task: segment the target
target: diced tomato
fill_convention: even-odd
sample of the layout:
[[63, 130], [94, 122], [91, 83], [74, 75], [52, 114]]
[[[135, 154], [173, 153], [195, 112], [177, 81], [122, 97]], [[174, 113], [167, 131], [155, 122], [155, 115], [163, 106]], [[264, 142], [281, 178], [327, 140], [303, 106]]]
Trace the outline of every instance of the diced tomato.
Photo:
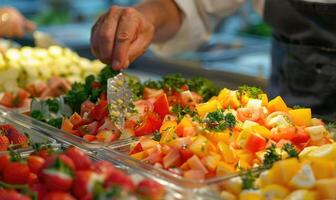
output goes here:
[[167, 168], [165, 169], [175, 166], [173, 167], [177, 167], [181, 165], [182, 164], [181, 161], [181, 157], [178, 149], [177, 148], [173, 148], [163, 159], [163, 164], [164, 168]]
[[184, 91], [177, 94], [177, 102], [184, 107], [190, 107], [195, 106], [197, 102], [196, 101], [194, 98], [193, 93], [188, 90], [186, 91]]
[[186, 161], [194, 155], [188, 148], [181, 148], [179, 151], [183, 162], [184, 162]]
[[203, 171], [199, 170], [195, 170], [191, 169], [192, 170], [185, 171], [183, 177], [184, 175], [184, 178], [196, 180], [201, 180], [205, 178], [205, 175]]
[[153, 152], [148, 155], [149, 156], [142, 160], [146, 163], [153, 164], [157, 163], [161, 163], [162, 161], [163, 156], [161, 152], [157, 150]]
[[153, 107], [152, 103], [148, 102], [150, 101], [144, 100], [139, 100], [135, 102], [134, 101], [135, 109], [140, 113], [138, 114], [143, 115], [148, 112], [152, 112], [154, 108]]
[[185, 84], [186, 85], [183, 85], [179, 88], [183, 91], [185, 91], [189, 90], [189, 86]]
[[28, 98], [31, 95], [28, 92], [22, 89], [19, 89], [16, 94], [16, 96], [13, 101], [13, 107], [21, 107]]
[[146, 87], [145, 86], [143, 94], [143, 98], [146, 99], [154, 98], [154, 99], [163, 94], [165, 92], [161, 89], [154, 89]]
[[70, 117], [70, 119], [71, 123], [75, 126], [77, 126], [79, 124], [83, 123], [83, 120], [81, 116], [76, 112]]
[[0, 105], [1, 104], [7, 107], [12, 107], [12, 103], [13, 99], [14, 98], [12, 93], [8, 92], [5, 92], [2, 97], [0, 101]]
[[291, 140], [296, 136], [296, 128], [292, 126], [290, 127], [279, 127], [279, 132], [278, 132], [280, 139]]
[[89, 116], [93, 119], [98, 120], [96, 121], [101, 121], [103, 119], [108, 116], [109, 112], [107, 107], [108, 103], [106, 100], [100, 100], [99, 102], [90, 113]]
[[295, 135], [291, 140], [292, 142], [296, 144], [305, 143], [310, 139], [310, 136], [305, 132], [303, 128], [297, 128], [297, 131]]
[[134, 147], [130, 152], [129, 155], [130, 155], [143, 151], [143, 149], [141, 145], [141, 143], [137, 143]]
[[95, 104], [88, 100], [86, 100], [86, 101], [82, 103], [81, 108], [80, 115], [83, 116], [85, 112], [86, 113], [89, 113], [94, 109], [95, 105]]
[[162, 122], [160, 118], [160, 116], [158, 116], [158, 114], [152, 112], [148, 112], [144, 117], [144, 118], [143, 122], [140, 125], [135, 128], [135, 133], [134, 131], [135, 136], [140, 136], [153, 133], [155, 131], [159, 130], [161, 126]]
[[253, 121], [257, 121], [263, 118], [263, 112], [262, 108], [238, 108], [237, 111], [237, 116], [239, 120], [243, 122], [247, 120]]
[[73, 125], [69, 119], [64, 119], [62, 123], [61, 130], [64, 130], [66, 132], [71, 133], [72, 129], [73, 129]]
[[94, 122], [89, 123], [91, 124], [84, 125], [79, 127], [79, 130], [82, 135], [90, 134], [91, 135], [95, 135], [98, 127], [98, 122], [94, 121]]
[[112, 130], [116, 129], [116, 127], [112, 121], [107, 117], [102, 121], [104, 123], [101, 125], [100, 126], [98, 129], [98, 133], [99, 131], [108, 130]]
[[83, 138], [85, 141], [91, 142], [96, 140], [97, 139], [95, 135], [84, 135]]
[[164, 93], [157, 97], [157, 98], [154, 103], [154, 112], [158, 113], [161, 116], [162, 120], [165, 116], [165, 115], [169, 114], [169, 103], [167, 97], [165, 93]]
[[102, 92], [100, 95], [100, 100], [107, 100], [107, 93], [106, 92]]
[[251, 134], [248, 139], [245, 145], [245, 149], [253, 153], [260, 151], [264, 149], [265, 149], [266, 145], [266, 140], [262, 137], [256, 134]]

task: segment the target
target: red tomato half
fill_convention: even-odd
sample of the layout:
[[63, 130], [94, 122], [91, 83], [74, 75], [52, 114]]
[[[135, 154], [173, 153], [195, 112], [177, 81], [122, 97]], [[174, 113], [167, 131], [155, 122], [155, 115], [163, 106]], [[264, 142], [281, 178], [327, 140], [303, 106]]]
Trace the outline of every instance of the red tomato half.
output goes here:
[[149, 112], [144, 116], [144, 120], [143, 121], [140, 125], [136, 127], [135, 132], [135, 136], [142, 136], [144, 135], [153, 133], [155, 131], [159, 130], [161, 126], [162, 122], [159, 115], [155, 113], [151, 112]]
[[265, 149], [266, 145], [266, 140], [262, 137], [258, 135], [254, 134], [251, 134], [247, 141], [245, 146], [246, 150], [247, 150], [253, 153], [260, 151], [264, 149]]
[[154, 112], [158, 113], [161, 116], [162, 120], [165, 116], [165, 115], [169, 114], [169, 103], [167, 97], [165, 93], [164, 93], [157, 97], [157, 98], [154, 103]]
[[103, 119], [108, 116], [109, 112], [107, 107], [108, 103], [106, 100], [100, 100], [99, 102], [90, 113], [89, 115], [91, 118], [96, 120], [99, 121]]

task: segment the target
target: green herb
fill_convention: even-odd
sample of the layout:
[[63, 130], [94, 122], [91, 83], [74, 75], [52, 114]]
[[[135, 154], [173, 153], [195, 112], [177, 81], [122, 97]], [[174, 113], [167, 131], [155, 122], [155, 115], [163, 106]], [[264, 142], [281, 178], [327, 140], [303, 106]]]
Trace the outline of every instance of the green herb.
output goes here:
[[219, 132], [224, 130], [227, 128], [232, 128], [235, 126], [236, 122], [236, 120], [234, 116], [230, 113], [229, 113], [225, 115], [223, 110], [216, 110], [218, 111], [211, 112], [207, 115], [204, 121], [206, 125], [207, 129], [211, 130], [212, 131]]
[[113, 77], [115, 76], [120, 72], [118, 71], [113, 70], [111, 66], [106, 66], [106, 67], [102, 69], [98, 76], [98, 80], [99, 82], [102, 86], [104, 91], [108, 90], [107, 89], [107, 81], [108, 79]]
[[282, 150], [286, 151], [291, 159], [292, 158], [294, 158], [292, 157], [298, 158], [299, 153], [297, 151], [292, 144], [288, 143], [287, 143], [283, 145]]
[[254, 184], [256, 179], [256, 175], [250, 170], [247, 171], [247, 172], [241, 175], [242, 183], [242, 189], [245, 190], [255, 189], [255, 185]]
[[44, 102], [48, 105], [49, 111], [57, 113], [59, 110], [59, 104], [57, 100], [55, 99], [48, 99]]
[[181, 74], [173, 74], [165, 76], [164, 75], [162, 83], [162, 87], [167, 89], [179, 91], [182, 86], [187, 84], [187, 81], [183, 78]]
[[88, 99], [89, 95], [87, 94], [85, 89], [84, 84], [74, 82], [76, 83], [72, 84], [72, 89], [65, 95], [64, 99], [66, 103], [67, 104], [71, 107], [74, 112], [80, 112], [80, 107], [83, 102]]
[[144, 82], [143, 85], [145, 87], [151, 88], [154, 89], [162, 89], [162, 82], [160, 81], [148, 80]]
[[43, 113], [39, 110], [32, 110], [30, 113], [30, 115], [31, 117], [40, 121], [44, 121], [45, 120], [44, 117]]
[[208, 79], [207, 79], [200, 77], [196, 77], [187, 81], [187, 85], [188, 85], [190, 90], [196, 92], [203, 97], [203, 100], [206, 101], [210, 99], [212, 97], [218, 95], [219, 89], [219, 88], [215, 86], [213, 82]]
[[22, 161], [22, 157], [21, 157], [20, 153], [16, 152], [11, 149], [9, 149], [10, 160], [13, 162], [18, 162]]
[[175, 114], [177, 116], [177, 120], [179, 121], [186, 115], [188, 115], [192, 117], [197, 117], [197, 113], [193, 110], [192, 110], [188, 107], [183, 108], [181, 105], [177, 104], [173, 106], [171, 112]]
[[249, 97], [256, 99], [257, 99], [259, 95], [264, 93], [263, 90], [257, 87], [253, 87], [245, 85], [243, 85], [238, 87], [238, 92], [239, 96], [246, 95]]
[[159, 142], [161, 140], [161, 136], [162, 136], [160, 132], [159, 131], [155, 131], [153, 135], [153, 138], [152, 139]]
[[231, 113], [229, 113], [225, 115], [225, 119], [226, 125], [228, 128], [233, 128], [235, 126], [236, 122], [237, 122], [235, 116]]
[[105, 192], [105, 197], [106, 195], [107, 199], [112, 199], [110, 198], [115, 199], [112, 197], [120, 197], [122, 192], [122, 188], [116, 185], [112, 185], [112, 186], [108, 188]]
[[58, 118], [50, 119], [47, 123], [52, 126], [58, 128], [58, 129], [61, 128], [62, 123], [63, 119], [64, 118], [59, 117], [61, 118]]
[[143, 93], [143, 90], [144, 88], [140, 81], [137, 77], [129, 75], [128, 74], [126, 80], [128, 84], [128, 85], [131, 90], [133, 95], [133, 99], [135, 100], [140, 99]]
[[272, 167], [275, 162], [280, 160], [281, 158], [281, 157], [276, 151], [276, 147], [273, 143], [271, 146], [272, 147], [267, 148], [266, 151], [265, 156], [264, 154], [264, 159], [263, 163], [265, 168], [267, 168], [267, 169]]

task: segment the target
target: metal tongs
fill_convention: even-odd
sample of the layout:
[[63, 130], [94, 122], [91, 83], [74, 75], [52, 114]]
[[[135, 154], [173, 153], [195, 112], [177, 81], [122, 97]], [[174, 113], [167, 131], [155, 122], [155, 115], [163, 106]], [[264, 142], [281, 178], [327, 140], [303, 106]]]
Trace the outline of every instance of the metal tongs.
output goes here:
[[125, 75], [121, 73], [112, 78], [109, 78], [107, 82], [107, 97], [109, 106], [108, 106], [111, 119], [115, 124], [117, 128], [122, 132], [120, 133], [124, 133], [124, 126], [126, 117], [127, 117], [132, 110], [133, 101], [132, 100], [132, 92], [128, 85], [127, 80]]

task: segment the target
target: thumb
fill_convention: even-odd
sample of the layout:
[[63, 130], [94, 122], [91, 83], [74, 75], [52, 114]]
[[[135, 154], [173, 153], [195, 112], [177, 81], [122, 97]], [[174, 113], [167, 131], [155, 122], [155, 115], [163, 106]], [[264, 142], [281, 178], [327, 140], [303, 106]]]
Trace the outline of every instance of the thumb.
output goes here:
[[25, 20], [24, 26], [24, 30], [28, 32], [32, 32], [36, 29], [36, 25], [32, 22], [28, 20]]

